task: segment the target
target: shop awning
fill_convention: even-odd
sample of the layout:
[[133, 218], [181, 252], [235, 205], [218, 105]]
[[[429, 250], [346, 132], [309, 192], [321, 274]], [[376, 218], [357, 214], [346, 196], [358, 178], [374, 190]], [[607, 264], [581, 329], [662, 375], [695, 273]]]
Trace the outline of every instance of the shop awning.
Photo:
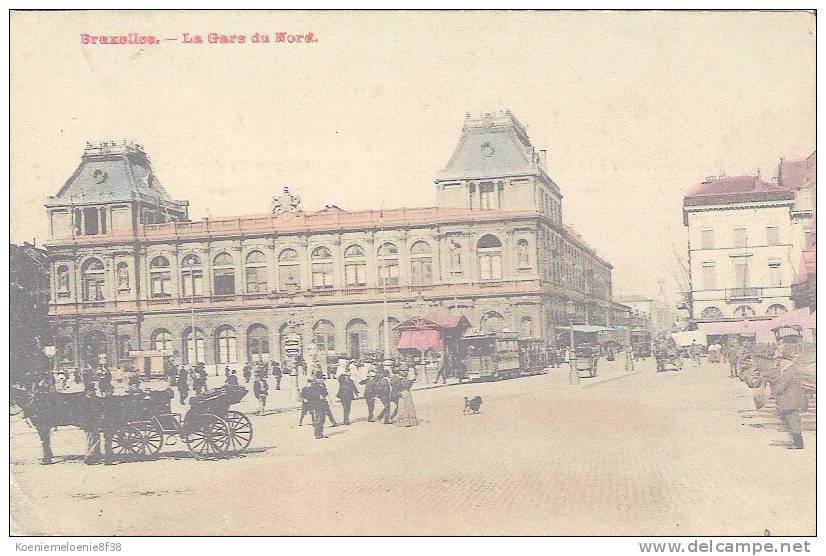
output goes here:
[[438, 330], [434, 329], [428, 330], [402, 330], [396, 349], [415, 349], [423, 352], [429, 350], [440, 352], [444, 350], [444, 346], [442, 336]]

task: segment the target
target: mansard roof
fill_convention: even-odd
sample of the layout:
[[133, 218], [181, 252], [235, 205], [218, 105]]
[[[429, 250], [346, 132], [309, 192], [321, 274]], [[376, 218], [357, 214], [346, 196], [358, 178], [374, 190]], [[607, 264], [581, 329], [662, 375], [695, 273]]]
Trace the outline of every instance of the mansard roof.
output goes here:
[[56, 195], [48, 199], [47, 206], [120, 202], [142, 200], [161, 205], [167, 205], [174, 209], [183, 203], [172, 200], [153, 171], [149, 159], [141, 146], [130, 142], [88, 142], [79, 166]]
[[775, 182], [765, 182], [758, 176], [726, 176], [711, 178], [692, 187], [684, 197], [684, 207], [701, 205], [742, 203], [784, 200], [790, 200], [794, 198], [794, 193], [790, 190], [779, 185]]
[[436, 181], [522, 175], [534, 175], [541, 172], [538, 157], [523, 126], [510, 111], [492, 113], [486, 113], [479, 117], [473, 118], [467, 114], [460, 139], [452, 155], [444, 169], [437, 175]]

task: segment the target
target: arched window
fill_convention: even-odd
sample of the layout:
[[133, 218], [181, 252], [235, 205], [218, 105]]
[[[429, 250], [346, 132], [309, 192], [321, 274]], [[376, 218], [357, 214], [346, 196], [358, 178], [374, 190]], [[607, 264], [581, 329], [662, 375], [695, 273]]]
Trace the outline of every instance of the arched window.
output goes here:
[[83, 301], [103, 301], [105, 298], [104, 294], [105, 280], [105, 271], [103, 263], [97, 259], [91, 259], [85, 263], [82, 270], [83, 280]]
[[724, 318], [722, 312], [718, 307], [711, 306], [703, 310], [701, 314], [701, 318], [705, 320], [716, 320]]
[[411, 246], [410, 253], [411, 277], [411, 285], [415, 286], [428, 285], [432, 284], [432, 263], [431, 246], [427, 243], [423, 241], [418, 241]]
[[171, 333], [166, 329], [156, 329], [151, 336], [151, 343], [152, 349], [160, 351], [171, 351], [173, 348], [173, 338]]
[[150, 263], [150, 289], [152, 298], [166, 298], [171, 297], [171, 277], [169, 260], [163, 256], [155, 256]]
[[335, 335], [335, 327], [329, 320], [319, 320], [313, 327], [313, 341], [316, 349], [322, 357], [331, 352], [335, 352], [336, 348]]
[[502, 315], [494, 311], [490, 311], [483, 316], [481, 323], [481, 327], [484, 332], [499, 332], [503, 330], [505, 326], [505, 321]]
[[350, 245], [344, 252], [345, 284], [350, 287], [357, 286], [362, 286], [366, 285], [366, 261], [363, 249], [357, 245]]
[[740, 318], [745, 318], [754, 317], [756, 314], [753, 308], [749, 306], [745, 305], [741, 305], [734, 310], [734, 316]]
[[58, 297], [68, 297], [70, 294], [70, 282], [69, 269], [67, 265], [62, 265], [57, 268], [57, 281], [56, 286]]
[[398, 286], [399, 282], [399, 255], [397, 246], [392, 243], [385, 243], [378, 249], [378, 282], [379, 286], [384, 286], [386, 281], [386, 286]]
[[[389, 354], [392, 355], [396, 353], [396, 346], [398, 343], [401, 332], [394, 330], [396, 326], [398, 326], [400, 322], [397, 318], [392, 317], [388, 317], [387, 322], [387, 327], [389, 334], [387, 339], [389, 342]], [[377, 345], [382, 353], [384, 352], [385, 344], [385, 322], [383, 318], [379, 323], [378, 330], [378, 338]]]
[[333, 261], [331, 251], [327, 248], [322, 246], [314, 249], [311, 255], [311, 265], [312, 285], [313, 289], [327, 289], [333, 287]]
[[236, 334], [233, 328], [227, 326], [219, 329], [216, 335], [216, 362], [222, 364], [237, 363], [237, 355]]
[[191, 328], [184, 333], [183, 338], [185, 362], [187, 364], [193, 364], [197, 362], [204, 363], [205, 361], [205, 352], [204, 335], [202, 330], [195, 328], [194, 335]]
[[351, 359], [360, 359], [362, 356], [367, 346], [367, 327], [366, 322], [361, 319], [352, 319], [347, 325], [346, 329], [347, 353]]
[[769, 306], [766, 313], [767, 316], [777, 316], [783, 314], [787, 312], [787, 310], [785, 306], [781, 304], [774, 304]]
[[232, 257], [226, 253], [221, 253], [213, 259], [213, 286], [215, 295], [233, 295], [235, 292], [235, 270]]
[[247, 256], [245, 265], [246, 275], [246, 293], [267, 293], [267, 279], [266, 256], [260, 251], [253, 251]]
[[130, 291], [130, 283], [129, 268], [127, 263], [122, 262], [117, 265], [116, 269], [117, 287], [118, 291]]
[[257, 362], [266, 362], [270, 361], [269, 337], [269, 331], [267, 327], [261, 324], [255, 324], [250, 326], [247, 332], [247, 360]]
[[203, 272], [200, 258], [193, 254], [189, 254], [182, 259], [181, 268], [181, 288], [184, 297], [198, 296], [203, 295]]
[[477, 243], [477, 247], [479, 266], [479, 275], [481, 280], [501, 280], [502, 276], [501, 268], [502, 248], [501, 241], [495, 236], [489, 234], [481, 237]]
[[279, 254], [278, 261], [279, 285], [279, 290], [284, 290], [300, 288], [300, 265], [297, 252], [293, 249], [285, 249]]

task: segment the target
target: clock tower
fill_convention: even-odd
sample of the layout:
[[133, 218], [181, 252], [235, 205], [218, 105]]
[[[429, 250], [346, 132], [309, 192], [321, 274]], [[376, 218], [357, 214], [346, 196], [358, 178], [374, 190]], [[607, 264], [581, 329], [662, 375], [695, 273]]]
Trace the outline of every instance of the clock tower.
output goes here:
[[459, 141], [445, 168], [439, 173], [434, 181], [437, 187], [437, 206], [463, 208], [474, 210], [528, 211], [541, 213], [557, 222], [561, 222], [561, 191], [546, 172], [545, 165], [546, 151], [535, 149], [527, 135], [525, 128], [510, 111], [473, 115], [467, 113]]

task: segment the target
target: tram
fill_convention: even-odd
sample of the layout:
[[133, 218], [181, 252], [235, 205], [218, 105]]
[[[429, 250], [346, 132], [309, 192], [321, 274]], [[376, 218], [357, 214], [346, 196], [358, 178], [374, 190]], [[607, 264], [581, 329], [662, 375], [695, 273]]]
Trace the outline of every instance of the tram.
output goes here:
[[499, 380], [542, 373], [546, 371], [548, 366], [548, 355], [544, 340], [539, 338], [519, 338], [518, 334], [507, 332], [470, 334], [460, 338], [458, 355], [463, 360], [466, 371], [462, 378], [475, 381]]

